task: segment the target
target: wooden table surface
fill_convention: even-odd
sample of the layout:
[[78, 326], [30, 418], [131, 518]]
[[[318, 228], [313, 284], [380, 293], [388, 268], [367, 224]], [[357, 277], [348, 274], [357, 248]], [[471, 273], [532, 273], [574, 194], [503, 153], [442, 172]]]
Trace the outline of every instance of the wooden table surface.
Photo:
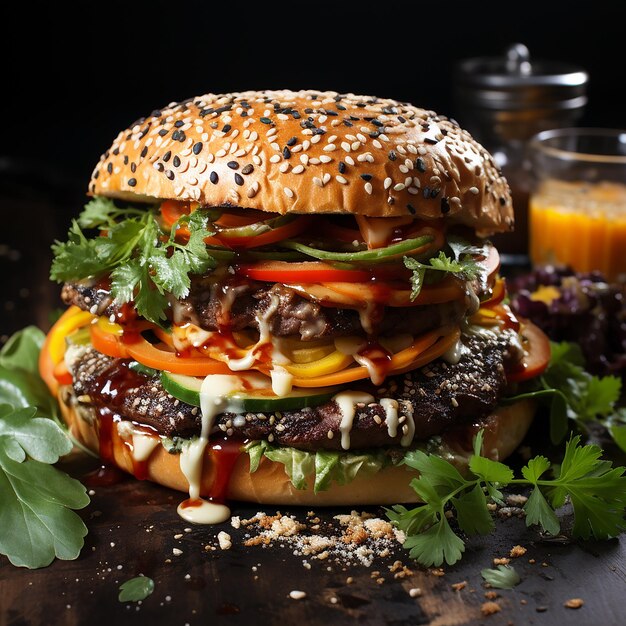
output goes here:
[[[290, 625], [331, 623], [461, 625], [465, 624], [616, 625], [626, 624], [626, 539], [584, 544], [546, 542], [516, 517], [497, 521], [493, 535], [470, 540], [463, 560], [454, 567], [445, 567], [443, 577], [416, 566], [399, 545], [386, 557], [376, 557], [370, 567], [331, 559], [308, 559], [309, 569], [289, 546], [244, 547], [246, 528], [190, 526], [175, 513], [182, 494], [148, 483], [125, 478], [112, 486], [95, 486], [90, 505], [81, 512], [89, 531], [83, 551], [76, 561], [56, 561], [47, 568], [33, 571], [14, 567], [0, 555], [0, 626], [31, 624], [87, 624], [91, 626], [154, 623], [190, 625], [213, 623]], [[71, 216], [78, 212], [83, 204], [82, 189], [70, 182], [60, 186], [54, 177], [31, 178], [30, 166], [24, 170], [0, 171], [0, 210], [5, 227], [0, 232], [0, 274], [4, 296], [0, 305], [0, 337], [33, 322], [46, 330], [50, 311], [59, 306], [58, 287], [49, 283], [50, 243], [55, 237], [63, 238]], [[486, 600], [480, 569], [492, 566], [492, 558], [505, 556], [516, 543], [528, 548], [526, 554], [512, 562], [523, 580], [515, 589], [497, 591], [499, 612], [485, 617], [480, 608]], [[141, 573], [155, 581], [154, 593], [140, 604], [118, 602], [119, 584]], [[76, 457], [64, 466], [68, 472], [79, 479], [95, 467], [92, 461]], [[232, 513], [247, 519], [260, 510], [273, 515], [278, 508], [232, 503]], [[315, 509], [324, 526], [338, 528], [333, 516], [351, 511], [347, 509]], [[398, 559], [414, 573], [396, 580], [389, 568]], [[218, 549], [217, 532], [229, 532], [233, 546], [228, 550]], [[306, 508], [279, 509], [306, 523]], [[584, 606], [575, 610], [563, 607], [570, 598], [583, 598]], [[304, 591], [307, 597], [297, 600], [289, 596], [292, 590]], [[413, 598], [408, 590], [419, 588], [422, 594]], [[369, 508], [370, 512], [384, 517], [383, 509]], [[451, 585], [468, 582], [460, 591]]]

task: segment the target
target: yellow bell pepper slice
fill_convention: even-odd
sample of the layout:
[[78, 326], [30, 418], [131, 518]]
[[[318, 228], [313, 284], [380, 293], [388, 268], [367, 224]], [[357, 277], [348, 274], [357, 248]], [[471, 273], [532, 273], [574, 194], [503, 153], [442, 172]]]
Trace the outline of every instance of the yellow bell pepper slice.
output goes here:
[[290, 373], [295, 376], [303, 378], [311, 378], [333, 373], [341, 370], [349, 366], [353, 361], [353, 357], [336, 350], [320, 359], [306, 363], [299, 363], [284, 365], [285, 369]]
[[56, 323], [51, 330], [49, 340], [49, 354], [55, 366], [63, 359], [66, 348], [65, 338], [72, 332], [91, 323], [95, 316], [88, 312], [82, 310], [75, 306], [71, 306]]

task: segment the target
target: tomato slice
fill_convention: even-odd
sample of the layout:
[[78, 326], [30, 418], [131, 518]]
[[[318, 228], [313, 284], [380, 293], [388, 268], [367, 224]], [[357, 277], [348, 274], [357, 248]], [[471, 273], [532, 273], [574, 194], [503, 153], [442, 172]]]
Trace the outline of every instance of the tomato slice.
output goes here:
[[188, 202], [181, 202], [173, 200], [165, 200], [160, 207], [161, 215], [165, 224], [170, 227], [179, 219], [184, 215], [190, 215], [191, 210]]
[[547, 368], [549, 364], [551, 356], [550, 342], [548, 338], [541, 329], [528, 320], [522, 320], [520, 334], [525, 355], [521, 363], [514, 366], [507, 371], [507, 380], [510, 382], [517, 382], [525, 380], [541, 375]]
[[306, 262], [267, 261], [251, 265], [240, 265], [235, 272], [254, 280], [283, 283], [290, 282], [301, 282], [305, 283], [331, 281], [349, 282], [353, 281], [364, 282], [371, 279], [371, 273], [361, 270], [337, 269], [327, 262]]

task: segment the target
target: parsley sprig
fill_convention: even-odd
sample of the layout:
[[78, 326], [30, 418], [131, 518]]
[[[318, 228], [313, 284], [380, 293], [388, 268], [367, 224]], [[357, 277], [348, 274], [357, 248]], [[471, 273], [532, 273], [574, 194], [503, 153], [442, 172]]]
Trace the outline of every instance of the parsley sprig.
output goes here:
[[626, 452], [626, 409], [616, 410], [615, 406], [620, 397], [622, 385], [621, 380], [615, 376], [595, 376], [586, 371], [584, 357], [579, 346], [570, 342], [551, 343], [551, 360], [547, 370], [541, 376], [526, 383], [519, 393], [505, 399], [504, 402], [509, 404], [525, 398], [535, 399], [549, 404], [550, 418], [550, 431], [552, 442], [558, 444], [564, 439], [569, 429], [570, 419], [583, 433], [591, 422], [598, 422], [607, 428], [619, 446]]
[[[98, 197], [90, 201], [78, 218], [72, 222], [66, 242], [56, 242], [52, 247], [55, 256], [51, 270], [51, 278], [59, 282], [77, 280], [110, 274], [112, 294], [119, 304], [134, 301], [138, 314], [155, 323], [164, 321], [169, 293], [176, 298], [187, 297], [190, 287], [190, 274], [199, 274], [216, 266], [216, 261], [209, 253], [203, 239], [213, 234], [207, 229], [208, 213], [198, 210], [177, 220], [169, 232], [163, 231], [157, 218], [158, 214], [154, 206], [146, 209], [119, 208], [109, 199]], [[190, 233], [186, 243], [176, 242], [176, 233], [183, 225]], [[98, 229], [101, 234], [88, 239], [82, 229]]]
[[[466, 543], [453, 531], [446, 514], [449, 509], [453, 509], [460, 530], [468, 535], [485, 535], [493, 529], [494, 522], [487, 505], [489, 501], [503, 504], [502, 488], [511, 485], [529, 486], [533, 489], [524, 507], [527, 526], [538, 525], [546, 532], [556, 536], [560, 531], [560, 523], [555, 511], [564, 505], [569, 497], [574, 511], [573, 536], [584, 539], [592, 538], [605, 539], [615, 537], [626, 528], [624, 509], [626, 505], [626, 467], [613, 468], [611, 462], [601, 459], [602, 450], [596, 445], [580, 445], [580, 436], [574, 436], [567, 443], [564, 457], [560, 466], [553, 466], [545, 456], [535, 456], [521, 471], [523, 478], [515, 478], [513, 470], [505, 464], [481, 456], [483, 435], [481, 430], [474, 440], [474, 454], [470, 457], [468, 475], [463, 475], [448, 461], [435, 455], [416, 450], [406, 455], [404, 462], [421, 474], [410, 483], [423, 502], [411, 510], [399, 504], [386, 511], [390, 520], [406, 534], [405, 547], [410, 550], [410, 556], [425, 566], [438, 566], [445, 562], [451, 565], [461, 559]], [[554, 478], [547, 477], [550, 470]]]
[[430, 258], [428, 263], [421, 263], [416, 258], [404, 257], [403, 261], [406, 268], [414, 271], [410, 279], [412, 288], [410, 297], [412, 301], [418, 297], [425, 283], [426, 273], [431, 271], [449, 273], [462, 280], [467, 281], [475, 280], [481, 276], [483, 269], [474, 259], [472, 255], [484, 253], [484, 249], [473, 245], [459, 237], [450, 235], [447, 241], [448, 246], [452, 252], [452, 257], [448, 256], [444, 251], [440, 251], [437, 257]]

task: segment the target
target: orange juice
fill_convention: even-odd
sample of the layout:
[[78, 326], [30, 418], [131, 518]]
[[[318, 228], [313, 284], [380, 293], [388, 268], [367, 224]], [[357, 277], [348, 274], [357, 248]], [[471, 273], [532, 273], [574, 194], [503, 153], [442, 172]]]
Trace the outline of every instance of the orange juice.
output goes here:
[[551, 179], [543, 181], [530, 200], [530, 256], [534, 264], [555, 264], [570, 265], [575, 271], [586, 272], [599, 269], [609, 280], [626, 279], [626, 184], [611, 182], [588, 183], [584, 182], [569, 182]]

